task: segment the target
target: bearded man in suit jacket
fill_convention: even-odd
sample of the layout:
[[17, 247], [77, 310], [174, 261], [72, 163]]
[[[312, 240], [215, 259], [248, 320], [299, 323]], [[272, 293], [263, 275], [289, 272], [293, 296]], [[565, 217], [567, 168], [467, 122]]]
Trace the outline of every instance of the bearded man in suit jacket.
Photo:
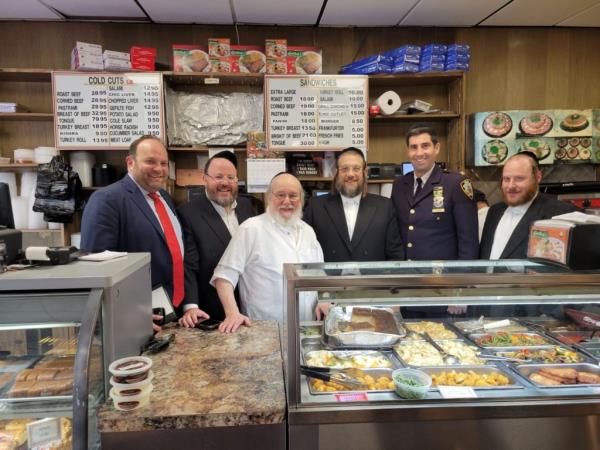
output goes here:
[[226, 317], [215, 288], [209, 282], [218, 263], [233, 235], [245, 220], [255, 215], [251, 202], [247, 198], [238, 197], [237, 161], [234, 154], [226, 150], [215, 155], [208, 160], [204, 169], [205, 193], [206, 195], [180, 206], [178, 212], [182, 224], [185, 243], [185, 279], [186, 295], [183, 305], [183, 316], [180, 320], [180, 324], [187, 327], [193, 327], [206, 311], [211, 318], [222, 320]]
[[[153, 288], [162, 285], [173, 301], [174, 306], [178, 306], [184, 297], [183, 254], [183, 244], [181, 227], [176, 215], [174, 205], [167, 192], [163, 190], [168, 174], [168, 158], [166, 148], [160, 140], [153, 136], [143, 136], [131, 143], [126, 159], [128, 174], [118, 181], [95, 192], [91, 197], [84, 210], [81, 228], [81, 249], [97, 252], [106, 250], [132, 252], [151, 252], [151, 280]], [[155, 325], [153, 330], [157, 331], [161, 328]]]
[[404, 250], [393, 205], [390, 200], [384, 197], [367, 193], [367, 177], [366, 162], [361, 150], [351, 147], [341, 152], [336, 159], [336, 172], [332, 185], [332, 193], [328, 195], [312, 198], [304, 212], [304, 221], [312, 226], [323, 250], [325, 262], [365, 261], [404, 260]]
[[574, 205], [555, 199], [548, 195], [539, 192], [539, 186], [542, 176], [535, 154], [529, 152], [521, 152], [509, 158], [502, 169], [501, 187], [504, 201], [490, 207], [484, 225], [480, 247], [480, 259], [523, 259], [527, 257], [527, 251], [530, 226], [534, 221], [548, 219], [554, 216], [579, 210]]

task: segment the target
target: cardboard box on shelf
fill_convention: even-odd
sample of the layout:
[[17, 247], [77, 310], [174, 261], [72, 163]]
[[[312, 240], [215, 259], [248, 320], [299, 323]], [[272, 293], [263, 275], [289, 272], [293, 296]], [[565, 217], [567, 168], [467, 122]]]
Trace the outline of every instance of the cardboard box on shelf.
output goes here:
[[221, 73], [228, 73], [232, 72], [232, 62], [231, 57], [210, 57], [210, 63], [212, 68], [212, 72]]
[[282, 58], [266, 57], [266, 73], [273, 74], [287, 74], [287, 58]]
[[322, 58], [321, 49], [313, 47], [297, 46], [288, 46], [287, 51], [287, 74], [305, 74], [309, 75], [314, 74], [322, 74]]
[[192, 45], [185, 45], [177, 44], [173, 46], [173, 72], [209, 72], [212, 70], [208, 53], [205, 50], [202, 46]]
[[232, 45], [230, 49], [231, 53], [231, 72], [250, 73], [264, 73], [266, 70], [266, 57], [261, 46]]
[[287, 57], [287, 39], [265, 39], [265, 53], [267, 58], [271, 57], [274, 58], [283, 58]]
[[130, 50], [130, 53], [132, 57], [136, 56], [145, 57], [150, 57], [155, 58], [157, 53], [157, 52], [156, 48], [147, 47], [133, 46], [132, 46]]
[[230, 56], [230, 38], [208, 38], [208, 53], [210, 57], [226, 57]]

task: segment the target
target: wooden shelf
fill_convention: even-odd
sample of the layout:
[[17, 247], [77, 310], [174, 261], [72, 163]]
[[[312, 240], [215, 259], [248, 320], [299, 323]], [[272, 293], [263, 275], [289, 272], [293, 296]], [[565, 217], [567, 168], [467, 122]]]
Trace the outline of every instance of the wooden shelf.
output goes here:
[[[209, 146], [185, 147], [173, 146], [169, 146], [168, 150], [173, 152], [184, 153], [188, 152], [195, 153], [208, 153], [209, 149]], [[220, 149], [224, 150], [228, 148], [233, 148], [236, 153], [246, 153], [246, 145], [244, 144], [242, 145], [237, 145], [215, 146], [210, 146], [210, 148], [215, 150]]]
[[407, 114], [399, 115], [383, 116], [383, 115], [370, 118], [370, 122], [383, 122], [396, 121], [417, 122], [446, 121], [454, 119], [460, 118], [460, 114], [452, 112], [439, 112], [441, 113], [424, 114], [426, 113], [418, 114]]
[[368, 184], [383, 184], [394, 183], [395, 179], [369, 179], [367, 180]]
[[315, 182], [326, 181], [332, 181], [333, 177], [313, 176], [299, 176], [297, 177], [301, 182], [305, 182], [311, 181]]
[[[202, 73], [194, 72], [190, 73], [174, 72], [163, 72], [163, 76], [166, 83], [173, 86], [199, 85], [214, 86], [228, 85], [247, 86], [259, 86], [263, 84], [264, 80], [264, 74], [236, 73]], [[219, 82], [210, 83], [210, 79], [215, 79]], [[205, 82], [209, 78], [209, 83]]]
[[21, 112], [13, 113], [8, 113], [0, 112], [0, 120], [19, 121], [52, 121], [55, 116], [51, 113], [25, 113]]
[[52, 69], [29, 69], [7, 68], [0, 68], [0, 81], [23, 82], [51, 82], [51, 77]]
[[24, 170], [28, 170], [37, 169], [38, 165], [37, 163], [28, 163], [26, 164], [0, 164], [0, 171], [5, 171]]
[[459, 71], [452, 71], [448, 72], [413, 73], [402, 74], [380, 75], [369, 75], [369, 86], [415, 85], [447, 84], [463, 78], [463, 72]]

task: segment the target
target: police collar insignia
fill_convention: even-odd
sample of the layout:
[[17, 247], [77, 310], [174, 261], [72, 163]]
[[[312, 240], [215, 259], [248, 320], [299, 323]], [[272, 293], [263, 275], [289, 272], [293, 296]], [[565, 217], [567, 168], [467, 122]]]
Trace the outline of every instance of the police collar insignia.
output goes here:
[[474, 196], [474, 192], [472, 184], [469, 179], [465, 179], [461, 181], [460, 186], [464, 194], [471, 200], [473, 200]]

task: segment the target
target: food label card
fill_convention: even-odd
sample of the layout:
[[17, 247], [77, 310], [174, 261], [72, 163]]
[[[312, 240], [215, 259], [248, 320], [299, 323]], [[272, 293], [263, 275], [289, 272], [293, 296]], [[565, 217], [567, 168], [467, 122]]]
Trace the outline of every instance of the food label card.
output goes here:
[[368, 402], [369, 400], [367, 393], [363, 392], [358, 393], [337, 393], [334, 395], [337, 402], [345, 403], [346, 402]]
[[472, 387], [462, 386], [438, 386], [439, 391], [443, 399], [471, 398], [476, 398], [477, 394]]

